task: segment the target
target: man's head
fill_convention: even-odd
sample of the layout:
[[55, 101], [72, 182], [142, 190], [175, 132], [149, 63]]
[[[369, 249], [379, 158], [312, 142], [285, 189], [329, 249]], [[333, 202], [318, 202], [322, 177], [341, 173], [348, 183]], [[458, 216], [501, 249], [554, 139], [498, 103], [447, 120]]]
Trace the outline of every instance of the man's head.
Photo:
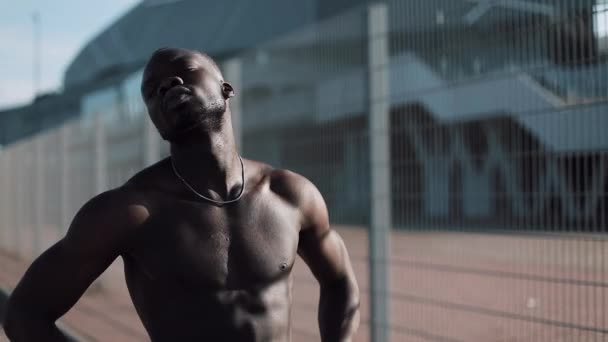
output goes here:
[[220, 70], [216, 63], [206, 54], [196, 51], [173, 48], [162, 48], [153, 53], [144, 70], [141, 92], [151, 118], [163, 138], [170, 141], [174, 140], [186, 131], [198, 126], [211, 130], [218, 129], [227, 107], [227, 100], [234, 95], [233, 87], [224, 81]]

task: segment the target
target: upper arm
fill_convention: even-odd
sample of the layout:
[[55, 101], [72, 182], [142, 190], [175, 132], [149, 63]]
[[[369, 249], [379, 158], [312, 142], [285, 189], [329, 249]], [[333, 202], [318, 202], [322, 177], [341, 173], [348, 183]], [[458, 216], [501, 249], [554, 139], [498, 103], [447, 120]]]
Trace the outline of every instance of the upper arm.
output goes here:
[[314, 275], [321, 285], [330, 284], [337, 280], [348, 278], [355, 284], [354, 274], [345, 245], [338, 233], [331, 229], [327, 207], [321, 194], [315, 186], [305, 178], [292, 173], [288, 178], [289, 187], [293, 190], [293, 198], [300, 212], [301, 225], [299, 234], [298, 253], [309, 267]]
[[9, 309], [55, 321], [71, 308], [89, 286], [121, 253], [125, 246], [129, 231], [137, 220], [143, 217], [140, 208], [125, 203], [123, 195], [115, 190], [97, 196], [84, 205], [75, 216], [65, 237], [39, 256], [28, 269], [9, 299]]

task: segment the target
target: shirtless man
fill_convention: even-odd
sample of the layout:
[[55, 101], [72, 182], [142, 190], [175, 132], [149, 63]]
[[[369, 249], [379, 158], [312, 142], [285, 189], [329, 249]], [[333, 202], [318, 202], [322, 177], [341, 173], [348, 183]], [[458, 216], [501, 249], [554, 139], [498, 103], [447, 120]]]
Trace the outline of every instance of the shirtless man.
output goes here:
[[291, 337], [290, 313], [292, 285], [290, 273], [297, 254], [301, 256], [317, 279], [321, 289], [318, 318], [322, 341], [349, 341], [358, 325], [358, 288], [345, 246], [338, 234], [330, 229], [327, 210], [323, 198], [313, 184], [303, 177], [290, 171], [277, 169], [256, 161], [241, 159], [235, 147], [229, 103], [234, 91], [212, 59], [202, 53], [183, 49], [166, 48], [155, 51], [145, 68], [142, 86], [142, 94], [152, 120], [163, 138], [171, 142], [171, 156], [141, 171], [122, 186], [94, 197], [78, 211], [65, 237], [34, 261], [10, 297], [5, 324], [5, 332], [14, 341], [66, 341], [54, 323], [72, 307], [93, 281], [120, 255], [124, 260], [126, 281], [134, 305], [152, 341], [289, 341]]

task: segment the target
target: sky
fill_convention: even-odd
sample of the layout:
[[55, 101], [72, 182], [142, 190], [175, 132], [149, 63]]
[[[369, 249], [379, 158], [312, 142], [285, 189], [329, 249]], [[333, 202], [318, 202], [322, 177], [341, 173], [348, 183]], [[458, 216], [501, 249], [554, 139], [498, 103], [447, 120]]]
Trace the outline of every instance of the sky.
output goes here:
[[33, 0], [0, 0], [0, 110], [28, 103], [32, 100], [35, 92], [34, 79], [34, 35], [33, 14], [38, 11], [41, 31], [40, 86], [40, 93], [60, 90], [64, 71], [83, 46], [111, 23], [137, 4], [140, 0]]

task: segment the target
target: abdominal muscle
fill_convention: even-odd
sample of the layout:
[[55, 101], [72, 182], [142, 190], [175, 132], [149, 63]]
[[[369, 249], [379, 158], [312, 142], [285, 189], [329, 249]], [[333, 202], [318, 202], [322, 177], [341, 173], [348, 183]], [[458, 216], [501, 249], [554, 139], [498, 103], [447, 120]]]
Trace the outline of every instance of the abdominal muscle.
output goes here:
[[196, 290], [191, 288], [185, 289], [175, 284], [168, 284], [154, 280], [144, 279], [145, 275], [129, 271], [126, 266], [125, 273], [130, 294], [139, 315], [152, 341], [259, 341], [290, 341], [291, 278], [286, 277], [262, 288], [250, 289], [211, 289], [201, 288]]

